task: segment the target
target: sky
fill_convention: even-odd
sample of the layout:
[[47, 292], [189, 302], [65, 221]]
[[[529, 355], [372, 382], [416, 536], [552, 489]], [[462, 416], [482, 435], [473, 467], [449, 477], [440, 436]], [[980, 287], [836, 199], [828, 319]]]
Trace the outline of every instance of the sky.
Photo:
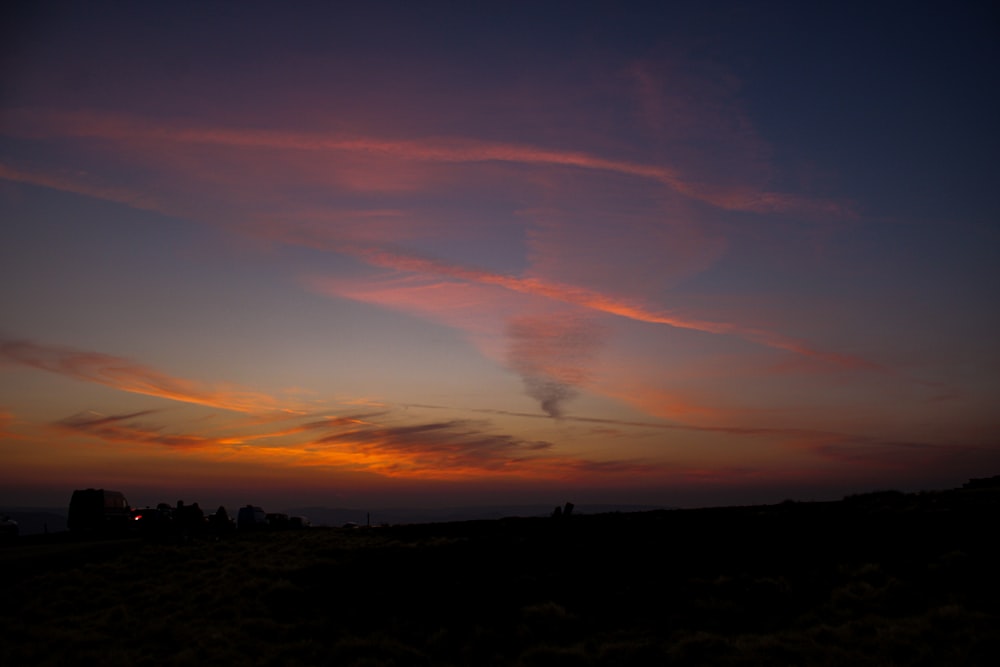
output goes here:
[[6, 3], [0, 32], [0, 505], [63, 506], [75, 487], [120, 489], [136, 506], [181, 498], [204, 504], [363, 507], [610, 503], [698, 506], [831, 499], [875, 489], [938, 489], [1000, 472], [1000, 220], [998, 19], [990, 3], [696, 2]]

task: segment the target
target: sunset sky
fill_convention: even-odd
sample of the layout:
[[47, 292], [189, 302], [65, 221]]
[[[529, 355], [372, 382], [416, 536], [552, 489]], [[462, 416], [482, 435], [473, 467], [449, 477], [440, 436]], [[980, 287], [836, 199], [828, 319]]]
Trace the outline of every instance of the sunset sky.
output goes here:
[[950, 488], [972, 477], [1000, 474], [1000, 109], [997, 17], [988, 3], [613, 2], [179, 3], [9, 3], [0, 12], [0, 505], [65, 505], [74, 487], [120, 489], [136, 505], [186, 498], [210, 505], [430, 506], [541, 503], [637, 503], [688, 506], [838, 498], [861, 490]]

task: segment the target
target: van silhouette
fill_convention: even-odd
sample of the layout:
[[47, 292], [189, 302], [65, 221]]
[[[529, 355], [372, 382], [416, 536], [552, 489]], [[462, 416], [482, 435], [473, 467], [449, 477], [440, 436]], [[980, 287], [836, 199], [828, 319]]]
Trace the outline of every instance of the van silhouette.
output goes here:
[[90, 488], [81, 490], [75, 490], [72, 495], [67, 520], [67, 527], [71, 532], [82, 533], [107, 533], [126, 532], [131, 526], [132, 512], [127, 500], [121, 492]]

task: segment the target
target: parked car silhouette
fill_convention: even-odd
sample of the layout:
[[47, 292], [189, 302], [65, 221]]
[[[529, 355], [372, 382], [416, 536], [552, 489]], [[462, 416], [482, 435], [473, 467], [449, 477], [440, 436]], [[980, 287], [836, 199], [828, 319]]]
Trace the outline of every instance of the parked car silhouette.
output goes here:
[[241, 530], [252, 529], [263, 529], [267, 528], [267, 523], [266, 514], [262, 508], [256, 506], [248, 505], [239, 509], [237, 517], [237, 528]]
[[174, 530], [174, 522], [172, 508], [164, 502], [156, 507], [149, 507], [132, 510], [132, 516], [133, 526], [141, 536], [148, 538], [164, 537], [172, 534]]
[[107, 533], [124, 532], [130, 529], [132, 520], [132, 511], [124, 495], [116, 491], [89, 488], [91, 489], [75, 490], [72, 495], [67, 520], [67, 527], [71, 532], [84, 533]]

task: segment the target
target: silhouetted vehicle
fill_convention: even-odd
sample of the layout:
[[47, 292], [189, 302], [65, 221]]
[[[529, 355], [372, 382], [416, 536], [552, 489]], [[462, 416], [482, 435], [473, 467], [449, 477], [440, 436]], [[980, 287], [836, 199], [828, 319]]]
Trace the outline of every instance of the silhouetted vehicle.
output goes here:
[[309, 519], [305, 517], [301, 516], [291, 516], [289, 519], [289, 527], [293, 529], [301, 529], [309, 527], [311, 525]]
[[84, 533], [108, 533], [125, 532], [131, 528], [132, 512], [124, 495], [116, 491], [89, 488], [91, 489], [75, 490], [72, 495], [67, 520], [67, 527], [71, 532]]
[[17, 522], [11, 519], [6, 515], [3, 515], [0, 519], [0, 541], [13, 540], [19, 536], [19, 526]]
[[166, 504], [162, 503], [155, 508], [149, 507], [132, 510], [132, 517], [133, 525], [140, 535], [147, 538], [161, 538], [172, 534], [174, 529], [173, 524], [172, 508]]
[[290, 528], [290, 524], [289, 515], [282, 513], [267, 513], [265, 517], [268, 527], [273, 530], [285, 530]]
[[263, 509], [256, 506], [248, 505], [239, 509], [237, 517], [237, 526], [239, 530], [254, 529], [263, 529], [267, 528], [267, 522], [266, 515]]

